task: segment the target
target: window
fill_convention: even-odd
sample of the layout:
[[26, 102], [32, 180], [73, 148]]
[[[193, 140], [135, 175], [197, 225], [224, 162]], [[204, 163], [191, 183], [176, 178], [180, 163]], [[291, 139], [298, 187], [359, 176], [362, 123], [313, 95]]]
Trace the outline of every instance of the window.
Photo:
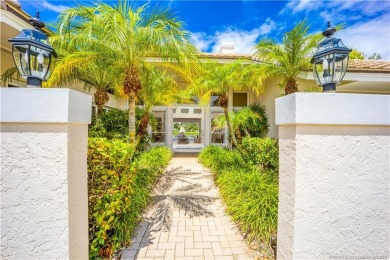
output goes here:
[[243, 107], [248, 105], [248, 93], [233, 92], [233, 107]]
[[209, 105], [214, 106], [219, 106], [219, 98], [220, 96], [218, 94], [214, 93], [211, 95], [210, 103], [212, 103]]

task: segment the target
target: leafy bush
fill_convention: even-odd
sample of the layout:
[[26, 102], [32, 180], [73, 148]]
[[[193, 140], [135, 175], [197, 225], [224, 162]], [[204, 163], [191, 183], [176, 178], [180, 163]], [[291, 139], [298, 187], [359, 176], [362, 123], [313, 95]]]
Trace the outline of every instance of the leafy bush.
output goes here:
[[220, 189], [220, 193], [227, 206], [227, 211], [238, 225], [240, 229], [247, 237], [248, 241], [260, 241], [266, 246], [263, 248], [272, 254], [272, 243], [277, 244], [271, 239], [275, 239], [277, 230], [278, 202], [278, 186], [277, 182], [269, 178], [269, 175], [260, 174], [255, 170], [250, 171], [240, 170], [224, 170], [217, 179], [216, 182]]
[[122, 110], [114, 108], [107, 111], [106, 111], [101, 114], [100, 119], [106, 130], [111, 136], [119, 135], [120, 136], [127, 136], [129, 132], [128, 127], [128, 110]]
[[[89, 200], [88, 204], [89, 210], [89, 228], [90, 258], [109, 257], [118, 249], [129, 244], [133, 230], [141, 213], [150, 197], [151, 187], [166, 166], [171, 156], [171, 151], [167, 148], [157, 148], [135, 157], [135, 152], [133, 146], [120, 140], [109, 140], [102, 138], [90, 138], [88, 150], [88, 180]], [[139, 197], [144, 198], [142, 202], [137, 201]], [[146, 179], [146, 182], [140, 182], [140, 179]], [[146, 160], [150, 164], [145, 164]]]
[[251, 137], [265, 137], [269, 131], [269, 127], [268, 116], [266, 112], [265, 106], [258, 103], [254, 103], [248, 106], [253, 112], [257, 113], [260, 117], [259, 119], [252, 121], [248, 121], [247, 128], [249, 133]]
[[[111, 139], [117, 139], [128, 140], [128, 136], [129, 132], [128, 127], [128, 110], [122, 110], [113, 108], [103, 112], [99, 117], [93, 116], [92, 123], [89, 129], [89, 137], [99, 137]], [[139, 145], [136, 149], [143, 151], [147, 149], [150, 140], [150, 136], [148, 134], [144, 134], [141, 139]], [[143, 109], [136, 107], [136, 130], [138, 134], [139, 125], [144, 112]], [[152, 113], [150, 116], [149, 123], [152, 127], [156, 125], [156, 120]]]
[[[269, 162], [277, 162], [278, 154], [273, 152], [265, 156], [257, 156], [258, 153], [264, 153], [258, 147], [262, 147], [259, 143], [269, 148], [276, 149], [271, 145], [276, 143], [272, 140], [256, 140], [259, 138], [246, 138], [245, 144], [249, 143], [254, 147], [250, 147], [243, 153], [254, 153], [252, 157], [244, 158], [236, 151], [231, 151], [215, 146], [210, 146], [202, 150], [199, 156], [200, 162], [211, 169], [213, 172], [217, 186], [219, 187], [221, 196], [227, 206], [227, 210], [238, 225], [241, 231], [246, 235], [249, 242], [255, 241], [262, 246], [262, 249], [267, 252], [268, 256], [273, 256], [276, 243], [277, 221], [278, 197], [278, 178], [276, 170], [270, 170], [273, 166], [269, 166]], [[254, 165], [266, 165], [267, 171]], [[276, 156], [276, 158], [268, 158], [268, 156]], [[248, 163], [250, 159], [254, 162]]]
[[279, 163], [278, 156], [279, 151], [278, 147], [278, 143], [276, 139], [266, 138], [251, 138], [247, 137], [242, 140], [241, 148], [244, 161], [249, 161], [265, 170], [277, 171]]
[[212, 145], [202, 150], [198, 157], [203, 164], [211, 169], [215, 174], [219, 174], [219, 171], [224, 168], [231, 169], [235, 169], [246, 168], [249, 166], [246, 165], [238, 151], [234, 150], [228, 150], [224, 148], [217, 146], [212, 146]]

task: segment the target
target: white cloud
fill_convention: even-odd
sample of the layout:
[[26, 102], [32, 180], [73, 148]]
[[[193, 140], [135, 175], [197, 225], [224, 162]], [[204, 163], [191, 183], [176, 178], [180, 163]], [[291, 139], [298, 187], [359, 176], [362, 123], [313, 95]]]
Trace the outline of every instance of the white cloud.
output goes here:
[[261, 25], [259, 29], [260, 29], [260, 34], [262, 35], [266, 35], [276, 28], [276, 25], [274, 21], [269, 18], [267, 18], [265, 22]]
[[289, 1], [284, 9], [280, 12], [281, 14], [285, 13], [289, 11], [292, 11], [292, 13], [297, 13], [303, 11], [309, 11], [318, 9], [323, 3], [323, 1], [311, 0], [293, 0]]
[[354, 48], [364, 53], [369, 56], [375, 52], [380, 54], [384, 60], [390, 60], [390, 27], [388, 26], [390, 23], [390, 17], [387, 13], [383, 15], [378, 17], [367, 22], [357, 23], [335, 34], [335, 37], [341, 38], [343, 42], [346, 46], [350, 48]]
[[222, 32], [218, 32], [214, 37], [214, 44], [212, 48], [212, 53], [216, 53], [220, 52], [220, 49], [223, 42], [235, 42], [235, 53], [241, 53], [239, 54], [246, 53], [244, 54], [252, 53], [256, 43], [257, 38], [260, 36], [260, 29], [255, 29], [251, 31], [237, 30], [228, 29], [228, 30]]
[[390, 6], [390, 1], [384, 0], [337, 0], [329, 1], [307, 0], [290, 0], [282, 11], [278, 14], [285, 14], [290, 12], [294, 14], [302, 12], [308, 12], [316, 10], [326, 10], [326, 12], [332, 11], [332, 17], [326, 16], [332, 20], [337, 19], [337, 15], [341, 13], [346, 10], [351, 12], [355, 12], [368, 15], [372, 15], [384, 11], [389, 10]]
[[385, 0], [373, 0], [369, 1], [365, 0], [360, 0], [344, 1], [336, 0], [338, 1], [333, 1], [329, 3], [331, 7], [336, 7], [339, 12], [345, 10], [355, 11], [359, 11], [361, 13], [370, 15], [375, 14], [379, 12], [389, 10], [390, 6], [390, 2]]
[[192, 33], [190, 37], [190, 40], [198, 50], [203, 51], [207, 51], [208, 48], [213, 41], [203, 32], [199, 33], [199, 32], [197, 33]]
[[267, 35], [275, 29], [276, 29], [276, 25], [274, 21], [269, 18], [267, 18], [261, 26], [252, 30], [244, 30], [229, 28], [227, 28], [223, 31], [218, 31], [213, 35], [207, 35], [204, 33], [192, 33], [190, 40], [199, 50], [203, 51], [207, 51], [211, 47], [212, 52], [216, 53], [220, 52], [220, 49], [223, 42], [234, 42], [235, 46], [235, 53], [242, 54], [249, 54], [254, 52], [254, 48], [259, 37]]
[[60, 13], [67, 9], [71, 8], [70, 7], [62, 5], [60, 5], [52, 4], [45, 0], [41, 1], [43, 2], [39, 2], [40, 6], [41, 6], [46, 9], [49, 10]]

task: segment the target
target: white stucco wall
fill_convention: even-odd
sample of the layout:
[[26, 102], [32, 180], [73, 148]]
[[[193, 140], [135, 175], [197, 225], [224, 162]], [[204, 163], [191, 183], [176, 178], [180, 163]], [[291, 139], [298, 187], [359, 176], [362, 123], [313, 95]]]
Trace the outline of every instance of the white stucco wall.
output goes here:
[[0, 89], [1, 109], [0, 125], [1, 169], [1, 201], [0, 206], [1, 232], [0, 259], [88, 259], [88, 220], [87, 175], [87, 150], [88, 124], [90, 120], [91, 97], [69, 89], [7, 89]]
[[376, 95], [322, 94], [299, 93], [276, 99], [276, 121], [279, 126], [280, 166], [278, 236], [278, 259], [331, 259], [352, 258], [364, 259], [372, 257], [381, 257], [386, 260], [390, 255], [390, 142], [390, 97]]

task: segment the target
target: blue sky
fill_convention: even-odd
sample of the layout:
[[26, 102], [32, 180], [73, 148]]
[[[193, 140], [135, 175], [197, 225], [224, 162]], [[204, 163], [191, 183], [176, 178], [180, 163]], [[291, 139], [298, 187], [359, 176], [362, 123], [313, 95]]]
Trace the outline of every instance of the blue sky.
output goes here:
[[[369, 55], [375, 52], [380, 53], [383, 59], [390, 60], [390, 0], [337, 0], [329, 1], [325, 0], [315, 1], [308, 0], [268, 1], [245, 0], [239, 1], [196, 1], [173, 0], [158, 2], [164, 6], [170, 6], [181, 20], [185, 22], [185, 28], [191, 32], [191, 40], [199, 50], [207, 52], [218, 52], [223, 41], [235, 42], [235, 53], [252, 53], [255, 43], [264, 38], [270, 38], [280, 42], [284, 32], [291, 30], [298, 21], [306, 18], [311, 26], [311, 32], [322, 31], [326, 26], [326, 22], [330, 21], [334, 24], [344, 24], [344, 29], [337, 32], [335, 36], [341, 38], [348, 47], [357, 49]], [[41, 18], [44, 22], [54, 21], [60, 12], [76, 5], [76, 1], [44, 0], [19, 0], [23, 10], [30, 14], [34, 15], [36, 10], [40, 10]], [[104, 0], [108, 3], [116, 4], [118, 0]], [[79, 3], [92, 3], [95, 1], [79, 1]], [[149, 1], [151, 5], [157, 1]]]

